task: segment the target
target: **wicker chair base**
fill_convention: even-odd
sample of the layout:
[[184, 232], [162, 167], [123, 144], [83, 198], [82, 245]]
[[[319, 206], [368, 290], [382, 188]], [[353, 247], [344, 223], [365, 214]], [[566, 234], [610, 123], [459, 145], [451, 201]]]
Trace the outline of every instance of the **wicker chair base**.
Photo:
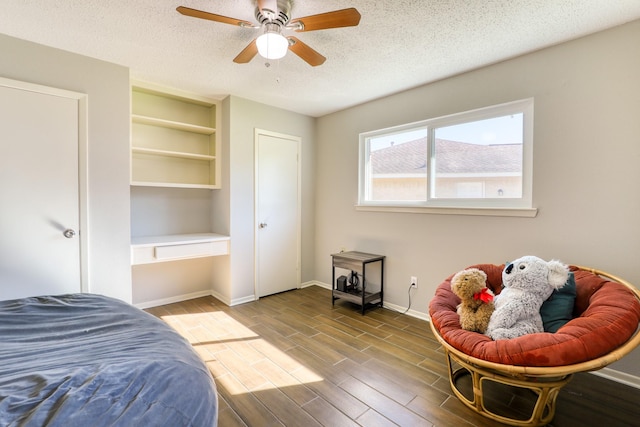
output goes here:
[[[560, 391], [572, 378], [572, 374], [554, 378], [520, 375], [512, 376], [499, 372], [482, 368], [459, 358], [445, 349], [448, 365], [450, 384], [453, 392], [462, 403], [478, 413], [490, 419], [513, 426], [545, 426], [554, 418], [557, 398]], [[492, 383], [499, 383], [507, 386], [532, 392], [536, 399], [529, 418], [517, 418], [504, 414], [497, 413], [488, 408], [485, 401], [486, 389]], [[473, 396], [466, 395], [459, 385], [460, 379], [465, 376], [470, 376], [471, 378]]]

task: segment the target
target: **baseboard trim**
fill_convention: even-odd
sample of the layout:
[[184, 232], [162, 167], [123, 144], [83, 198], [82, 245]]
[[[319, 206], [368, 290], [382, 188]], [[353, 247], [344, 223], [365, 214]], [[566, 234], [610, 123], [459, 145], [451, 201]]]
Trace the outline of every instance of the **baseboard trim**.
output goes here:
[[251, 295], [249, 296], [248, 296], [236, 299], [232, 299], [230, 304], [226, 305], [233, 306], [243, 304], [251, 302], [256, 301], [256, 299], [255, 295]]
[[138, 308], [143, 309], [165, 305], [173, 303], [201, 297], [206, 296], [212, 295], [211, 291], [200, 291], [187, 294], [184, 294], [171, 297], [154, 300], [138, 303], [132, 304]]
[[629, 374], [609, 368], [605, 367], [598, 371], [594, 371], [590, 373], [610, 380], [619, 383], [627, 385], [635, 388], [640, 389], [640, 377]]
[[300, 285], [300, 289], [312, 286], [318, 286], [327, 289], [331, 290], [331, 285], [318, 281], [317, 281], [313, 280], [315, 281], [310, 281], [303, 283]]
[[235, 299], [231, 299], [215, 291], [211, 291], [211, 295], [223, 303], [228, 306], [233, 306], [255, 301], [256, 300], [255, 295], [251, 295], [244, 297]]
[[195, 293], [184, 294], [166, 298], [133, 304], [136, 308], [144, 309], [173, 303], [198, 298], [205, 296], [212, 296], [228, 306], [233, 306], [255, 301], [255, 296], [251, 295], [246, 297], [230, 300], [217, 292], [213, 291], [200, 291]]
[[384, 307], [397, 312], [426, 321], [430, 321], [430, 315], [414, 310], [409, 309], [409, 310], [405, 307], [390, 303], [384, 301], [383, 306]]
[[212, 290], [211, 292], [211, 296], [212, 296], [223, 303], [228, 306], [230, 306], [230, 299], [221, 294], [217, 292]]

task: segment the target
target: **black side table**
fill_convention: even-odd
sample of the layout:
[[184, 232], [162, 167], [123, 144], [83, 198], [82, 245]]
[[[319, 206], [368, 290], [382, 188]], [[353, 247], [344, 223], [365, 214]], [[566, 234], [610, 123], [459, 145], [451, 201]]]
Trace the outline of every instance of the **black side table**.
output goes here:
[[[351, 302], [361, 305], [362, 314], [364, 315], [366, 306], [375, 302], [381, 307], [383, 306], [384, 270], [384, 264], [385, 256], [354, 251], [332, 254], [332, 307], [336, 300], [342, 298]], [[347, 292], [337, 289], [336, 282], [335, 271], [336, 267], [352, 271], [362, 275], [362, 290], [355, 289]], [[380, 262], [380, 292], [366, 292], [366, 265], [375, 262]]]

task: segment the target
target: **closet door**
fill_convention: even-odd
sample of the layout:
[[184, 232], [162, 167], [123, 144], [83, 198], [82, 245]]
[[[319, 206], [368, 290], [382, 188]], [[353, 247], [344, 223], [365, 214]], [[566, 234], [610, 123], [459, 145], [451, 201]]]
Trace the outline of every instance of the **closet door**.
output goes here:
[[256, 295], [262, 297], [300, 287], [301, 215], [300, 171], [299, 156], [301, 141], [299, 137], [285, 135], [256, 128], [255, 132], [256, 144], [256, 233]]
[[79, 100], [66, 97], [43, 93], [31, 86], [11, 85], [10, 81], [0, 80], [0, 299], [10, 299], [43, 294], [57, 294], [81, 291], [80, 251], [79, 172]]

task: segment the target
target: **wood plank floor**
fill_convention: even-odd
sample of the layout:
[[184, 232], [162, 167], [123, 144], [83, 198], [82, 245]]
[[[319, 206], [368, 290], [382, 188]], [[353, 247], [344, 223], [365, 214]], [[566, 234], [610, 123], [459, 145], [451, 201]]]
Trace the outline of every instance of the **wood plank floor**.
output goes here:
[[[362, 316], [354, 305], [337, 301], [335, 308], [331, 307], [330, 291], [316, 286], [270, 296], [251, 303], [229, 307], [210, 296], [146, 310], [165, 320], [189, 341], [207, 364], [215, 379], [219, 395], [219, 426], [332, 426], [495, 426], [500, 424], [478, 415], [461, 404], [450, 390], [443, 352], [430, 330], [427, 322], [386, 309], [376, 308]], [[560, 392], [554, 426], [640, 426], [640, 391], [590, 374], [579, 374]], [[507, 394], [493, 397], [516, 411], [522, 396]]]

